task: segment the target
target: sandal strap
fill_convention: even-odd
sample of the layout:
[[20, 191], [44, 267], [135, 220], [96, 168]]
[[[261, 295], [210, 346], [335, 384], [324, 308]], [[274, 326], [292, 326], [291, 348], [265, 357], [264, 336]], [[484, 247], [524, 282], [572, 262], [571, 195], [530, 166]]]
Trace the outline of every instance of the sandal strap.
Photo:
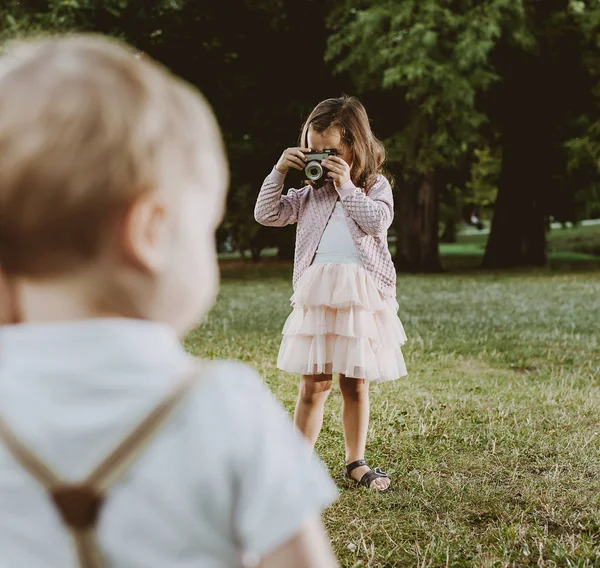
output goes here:
[[375, 479], [382, 478], [389, 478], [389, 476], [378, 467], [376, 467], [363, 475], [362, 479], [358, 483], [358, 485], [369, 489], [372, 483]]
[[359, 486], [367, 488], [370, 488], [373, 481], [384, 476], [382, 476], [373, 470], [371, 470], [365, 473], [358, 483]]
[[365, 459], [361, 459], [346, 465], [346, 476], [350, 478], [350, 473], [357, 468], [363, 466], [368, 465]]

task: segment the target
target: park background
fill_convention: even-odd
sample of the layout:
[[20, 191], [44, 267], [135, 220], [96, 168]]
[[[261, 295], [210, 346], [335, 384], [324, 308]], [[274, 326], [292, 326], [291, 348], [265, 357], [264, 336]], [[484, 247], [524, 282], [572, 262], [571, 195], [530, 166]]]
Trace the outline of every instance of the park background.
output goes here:
[[600, 0], [1, 0], [0, 41], [44, 32], [93, 31], [121, 37], [197, 86], [213, 107], [223, 130], [232, 172], [226, 219], [217, 234], [223, 281], [219, 302], [204, 324], [184, 340], [189, 351], [202, 356], [240, 359], [256, 367], [290, 413], [296, 400], [297, 378], [277, 371], [275, 364], [281, 329], [289, 310], [295, 228], [268, 229], [253, 221], [253, 208], [260, 185], [285, 147], [296, 145], [301, 122], [319, 100], [343, 94], [357, 95], [367, 107], [374, 130], [388, 149], [387, 171], [394, 182], [396, 215], [390, 233], [390, 246], [398, 272], [398, 302], [409, 340], [404, 349], [410, 377], [373, 388], [367, 459], [391, 473], [396, 490], [384, 496], [354, 489], [344, 481], [339, 393], [332, 394], [317, 449], [341, 488], [340, 500], [323, 515], [339, 560], [346, 567], [443, 567], [600, 566], [600, 441], [598, 437], [600, 342]]

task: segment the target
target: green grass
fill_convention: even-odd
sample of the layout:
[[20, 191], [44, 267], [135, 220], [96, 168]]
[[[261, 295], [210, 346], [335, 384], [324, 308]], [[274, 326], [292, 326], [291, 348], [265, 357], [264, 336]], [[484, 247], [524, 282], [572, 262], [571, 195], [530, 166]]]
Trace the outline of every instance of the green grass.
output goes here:
[[[410, 374], [406, 379], [372, 387], [372, 415], [366, 458], [390, 472], [395, 490], [386, 496], [352, 488], [342, 477], [344, 455], [340, 413], [341, 397], [336, 387], [327, 404], [324, 427], [316, 448], [341, 489], [340, 498], [323, 516], [342, 567], [585, 567], [600, 566], [600, 272], [581, 269], [575, 272], [541, 270], [503, 273], [468, 272], [427, 276], [398, 276], [398, 299], [409, 340], [403, 349]], [[282, 325], [289, 312], [291, 267], [236, 264], [224, 265], [221, 298], [203, 327], [188, 336], [185, 347], [200, 356], [239, 359], [256, 367], [291, 414], [295, 401], [298, 378], [278, 371], [275, 365]]]
[[[551, 267], [566, 270], [573, 270], [588, 269], [600, 266], [600, 225], [593, 225], [568, 228], [554, 228], [548, 234], [548, 256]], [[489, 234], [458, 235], [458, 242], [454, 244], [440, 244], [440, 254], [443, 262], [446, 267], [453, 270], [474, 268], [479, 265], [483, 257]]]
[[[585, 247], [586, 243], [596, 245], [600, 243], [600, 225], [594, 224], [592, 225], [580, 225], [575, 227], [553, 228], [548, 232], [548, 240], [551, 249], [558, 246], [563, 248], [566, 244], [571, 248], [576, 248], [583, 243]], [[484, 247], [488, 237], [489, 233], [474, 233], [476, 234], [459, 235], [459, 242], [471, 243]]]

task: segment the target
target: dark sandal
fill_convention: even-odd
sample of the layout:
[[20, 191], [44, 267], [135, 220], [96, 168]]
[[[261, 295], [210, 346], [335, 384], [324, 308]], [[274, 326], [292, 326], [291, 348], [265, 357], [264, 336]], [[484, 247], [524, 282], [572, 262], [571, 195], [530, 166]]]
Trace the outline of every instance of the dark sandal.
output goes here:
[[[359, 487], [364, 487], [371, 490], [371, 484], [375, 479], [382, 478], [390, 478], [387, 474], [378, 467], [372, 469], [364, 474], [360, 480], [358, 481], [349, 474], [355, 469], [362, 466], [369, 466], [365, 459], [361, 459], [346, 465], [345, 470], [345, 476], [358, 484]], [[391, 484], [384, 490], [376, 489], [376, 491], [385, 492], [389, 491], [391, 488]]]

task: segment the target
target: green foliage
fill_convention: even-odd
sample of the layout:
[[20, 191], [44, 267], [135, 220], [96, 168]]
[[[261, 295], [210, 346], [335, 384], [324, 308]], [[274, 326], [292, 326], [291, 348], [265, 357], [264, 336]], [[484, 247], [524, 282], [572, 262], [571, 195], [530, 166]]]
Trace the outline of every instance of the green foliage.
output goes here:
[[400, 127], [391, 140], [391, 157], [401, 163], [404, 171], [429, 172], [439, 167], [457, 166], [461, 160], [480, 140], [481, 126], [487, 122], [486, 114], [478, 108], [477, 97], [500, 78], [489, 61], [490, 53], [502, 35], [504, 26], [510, 21], [513, 40], [529, 47], [533, 42], [524, 25], [524, 9], [522, 1], [504, 0], [442, 2], [434, 0], [374, 0], [370, 2], [348, 2], [331, 15], [330, 24], [334, 31], [328, 45], [327, 57], [336, 62], [337, 72], [351, 72], [358, 87], [363, 90], [378, 87], [399, 90], [399, 104], [407, 104], [409, 108], [409, 123]]
[[[79, 30], [96, 31], [127, 39], [135, 44], [140, 38], [130, 24], [132, 16], [140, 23], [145, 21], [144, 33], [150, 40], [160, 38], [162, 32], [159, 20], [169, 13], [182, 10], [188, 0], [153, 0], [147, 3], [140, 0], [48, 0], [42, 4], [25, 0], [8, 0], [4, 7], [0, 8], [0, 21], [3, 25], [0, 32], [0, 40], [25, 35]], [[157, 22], [157, 26], [152, 28], [149, 22]]]
[[[294, 144], [302, 118], [314, 103], [299, 89], [290, 89], [284, 96], [273, 80], [277, 75], [283, 84], [299, 84], [298, 65], [290, 65], [292, 60], [300, 61], [302, 56], [316, 62], [317, 73], [323, 74], [322, 56], [325, 34], [324, 13], [305, 6], [284, 6], [283, 0], [233, 0], [229, 2], [195, 2], [184, 0], [50, 0], [42, 3], [25, 0], [9, 0], [10, 4], [0, 11], [0, 21], [6, 22], [5, 38], [48, 31], [80, 30], [98, 32], [120, 37], [161, 62], [172, 70], [200, 88], [214, 108], [225, 136], [231, 165], [231, 189], [225, 224], [221, 236], [229, 234], [240, 248], [259, 248], [271, 242], [271, 235], [266, 235], [254, 221], [252, 211], [258, 188], [283, 149]], [[309, 47], [296, 40], [308, 23], [312, 22], [313, 38]], [[326, 90], [325, 82], [319, 78], [321, 87], [313, 90], [314, 97]], [[321, 20], [315, 26], [315, 12]]]
[[65, 31], [71, 28], [72, 24], [71, 18], [67, 15], [66, 10], [60, 5], [63, 3], [49, 3], [46, 11], [41, 12], [28, 7], [28, 3], [17, 0], [9, 0], [2, 6], [0, 6], [0, 42], [19, 37], [38, 34]]
[[483, 147], [475, 149], [473, 153], [473, 160], [470, 179], [466, 185], [467, 192], [465, 198], [466, 203], [487, 208], [491, 207], [495, 203], [498, 191], [498, 182], [501, 166], [501, 152], [499, 148], [490, 148], [488, 145]]
[[[595, 79], [596, 83], [593, 92], [595, 99], [595, 106], [589, 109], [588, 113], [578, 118], [578, 126], [583, 136], [571, 139], [566, 143], [570, 153], [569, 166], [573, 169], [589, 167], [600, 173], [600, 39], [600, 0], [591, 0], [587, 2], [572, 0], [569, 3], [569, 10], [574, 20], [581, 30], [582, 36], [582, 60], [591, 77]], [[600, 190], [596, 189], [596, 196], [600, 201]]]
[[[411, 178], [434, 172], [442, 190], [449, 185], [445, 177], [453, 170], [451, 186], [465, 191], [460, 200], [454, 191], [453, 201], [470, 200], [481, 204], [493, 201], [497, 174], [496, 150], [497, 136], [512, 110], [496, 92], [523, 55], [545, 59], [549, 43], [555, 52], [562, 53], [562, 36], [575, 30], [582, 41], [572, 67], [583, 65], [596, 84], [595, 96], [575, 105], [571, 115], [555, 117], [561, 133], [556, 145], [567, 148], [573, 178], [564, 193], [577, 191], [580, 215], [594, 212], [600, 203], [600, 121], [599, 0], [558, 3], [521, 0], [307, 0], [299, 4], [280, 0], [232, 0], [228, 2], [198, 2], [187, 0], [4, 0], [0, 5], [0, 42], [10, 37], [56, 31], [85, 30], [120, 36], [198, 86], [212, 103], [226, 136], [231, 165], [232, 191], [225, 224], [236, 241], [257, 242], [251, 207], [260, 183], [284, 147], [294, 144], [300, 122], [318, 100], [350, 91], [370, 98], [369, 113], [377, 115], [374, 128], [386, 139], [394, 174]], [[340, 72], [334, 76], [322, 60], [325, 50], [327, 59]], [[564, 177], [562, 162], [552, 173], [553, 179]], [[311, 77], [304, 75], [305, 62], [311, 62]], [[503, 107], [494, 117], [492, 105]], [[332, 34], [322, 22], [327, 19]]]
[[[361, 93], [383, 88], [396, 93], [398, 112], [388, 120], [396, 122], [393, 135], [387, 140], [391, 159], [399, 163], [396, 169], [407, 176], [452, 168], [463, 169], [473, 163], [469, 192], [479, 191], [485, 175], [486, 149], [514, 116], [529, 111], [514, 106], [519, 98], [509, 104], [500, 90], [508, 78], [526, 68], [545, 74], [555, 60], [561, 65], [544, 78], [553, 89], [552, 75], [583, 66], [596, 82], [594, 91], [588, 95], [580, 76], [572, 72], [568, 80], [576, 81], [574, 91], [556, 103], [559, 113], [551, 111], [545, 120], [555, 132], [556, 146], [566, 144], [569, 154], [570, 180], [559, 156], [561, 149], [545, 162], [556, 184], [550, 208], [563, 209], [567, 194], [574, 195], [580, 216], [598, 207], [600, 192], [597, 180], [600, 167], [600, 2], [596, 0], [556, 3], [527, 0], [361, 0], [347, 0], [332, 13], [329, 23], [333, 31], [326, 56], [335, 63], [338, 72], [350, 74]], [[485, 181], [487, 197], [482, 201], [492, 201], [493, 188]], [[551, 94], [547, 97], [540, 86], [540, 95], [551, 101], [559, 99]], [[579, 49], [571, 49], [574, 41], [580, 41]], [[543, 100], [540, 108], [550, 108]], [[499, 173], [494, 162], [494, 177]]]
[[567, 140], [565, 144], [568, 151], [568, 166], [575, 180], [581, 180], [582, 184], [577, 195], [578, 209], [585, 216], [600, 214], [600, 28], [600, 0], [591, 0], [587, 2], [570, 0], [569, 5], [569, 11], [574, 21], [581, 31], [582, 38], [581, 45], [582, 61], [585, 68], [595, 83], [592, 92], [593, 97], [585, 113], [577, 117], [573, 127], [577, 135]]

